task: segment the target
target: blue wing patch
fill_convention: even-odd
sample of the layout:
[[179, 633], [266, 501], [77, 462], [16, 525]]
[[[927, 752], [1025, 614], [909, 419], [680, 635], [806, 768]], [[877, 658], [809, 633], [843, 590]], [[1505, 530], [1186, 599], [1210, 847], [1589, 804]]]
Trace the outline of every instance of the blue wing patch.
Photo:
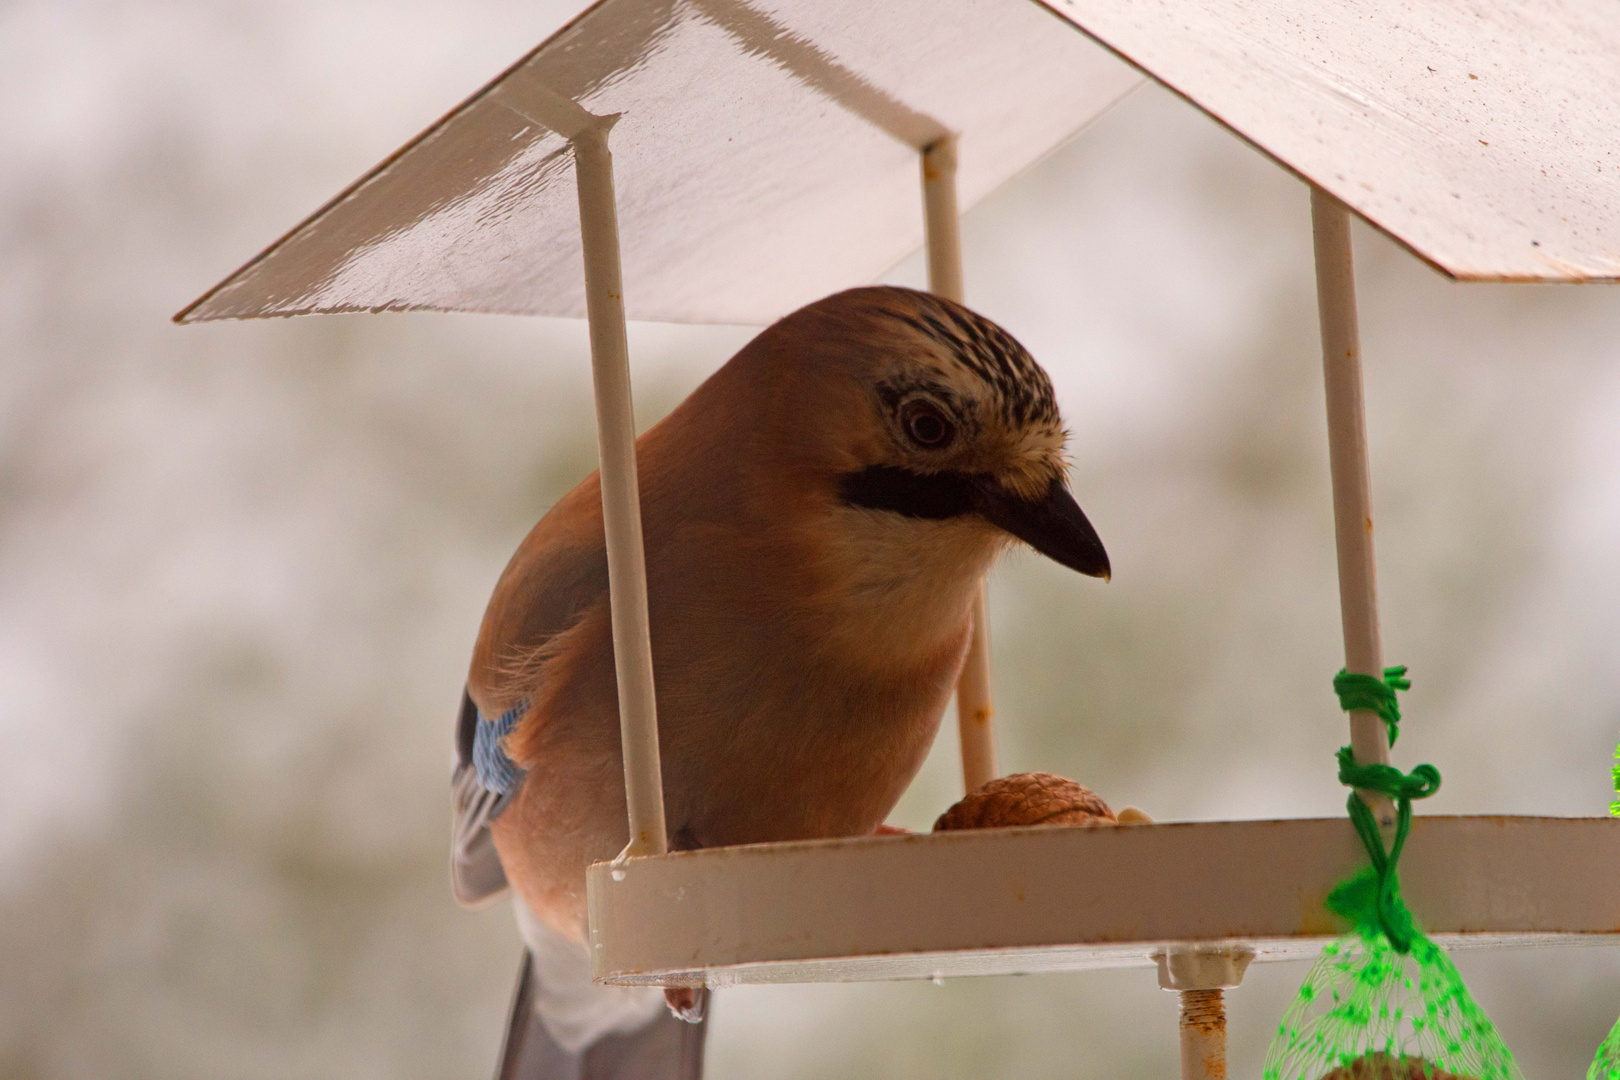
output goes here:
[[526, 773], [507, 755], [501, 744], [528, 709], [524, 701], [493, 719], [487, 718], [464, 692], [457, 730], [457, 765], [452, 778], [453, 806], [451, 877], [455, 898], [464, 906], [477, 907], [496, 899], [507, 889], [507, 881], [488, 826], [515, 800]]
[[527, 702], [520, 702], [492, 720], [479, 710], [477, 716], [471, 756], [474, 769], [482, 786], [488, 790], [505, 795], [516, 789], [523, 781], [525, 772], [506, 754], [501, 741], [511, 733], [527, 709]]

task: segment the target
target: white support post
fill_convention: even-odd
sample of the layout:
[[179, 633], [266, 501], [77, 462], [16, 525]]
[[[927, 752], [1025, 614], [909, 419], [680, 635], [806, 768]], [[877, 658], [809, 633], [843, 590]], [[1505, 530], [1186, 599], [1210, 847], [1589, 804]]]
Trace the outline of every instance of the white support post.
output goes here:
[[664, 854], [667, 846], [651, 646], [644, 547], [635, 452], [635, 439], [612, 165], [606, 135], [615, 118], [600, 118], [572, 134], [579, 200], [586, 294], [598, 428], [600, 474], [614, 649], [630, 834], [626, 856]]
[[1176, 943], [1155, 954], [1161, 988], [1178, 993], [1180, 1001], [1179, 1017], [1181, 1073], [1182, 1080], [1227, 1080], [1225, 990], [1239, 985], [1255, 952], [1246, 945], [1195, 946]]
[[1181, 1073], [1182, 1080], [1227, 1080], [1226, 1053], [1226, 1020], [1223, 988], [1180, 991], [1179, 1025]]
[[618, 115], [598, 116], [532, 77], [507, 79], [497, 90], [495, 100], [530, 122], [568, 138], [573, 150], [579, 201], [586, 298], [598, 432], [599, 469], [609, 581], [610, 604], [630, 840], [621, 857], [665, 854], [667, 843], [648, 610], [646, 570], [635, 452], [635, 439], [612, 162], [606, 138]]
[[606, 138], [618, 116], [597, 116], [531, 76], [507, 79], [496, 91], [495, 100], [532, 123], [551, 130], [569, 140], [573, 149], [579, 202], [586, 296], [598, 433], [599, 469], [609, 581], [610, 604], [630, 840], [621, 857], [664, 854], [667, 846], [648, 609], [646, 570], [635, 452], [635, 439], [612, 162]]
[[[1381, 677], [1383, 668], [1377, 601], [1368, 457], [1349, 209], [1327, 192], [1312, 184], [1311, 201], [1318, 298], [1322, 341], [1342, 623], [1347, 671]], [[1371, 710], [1356, 710], [1350, 715], [1351, 745], [1357, 762], [1389, 763], [1389, 747], [1383, 721]], [[1393, 822], [1393, 808], [1387, 796], [1363, 791], [1361, 796], [1382, 823]]]
[[935, 294], [958, 303], [965, 303], [956, 181], [957, 151], [955, 136], [946, 135], [924, 149], [921, 159], [929, 288]]
[[[992, 724], [993, 710], [991, 698], [987, 590], [981, 581], [974, 601], [969, 648], [957, 688], [958, 722], [965, 788], [970, 793], [998, 776]], [[947, 134], [924, 149], [921, 161], [930, 292], [958, 303], [964, 302], [964, 294], [956, 181], [956, 139]]]

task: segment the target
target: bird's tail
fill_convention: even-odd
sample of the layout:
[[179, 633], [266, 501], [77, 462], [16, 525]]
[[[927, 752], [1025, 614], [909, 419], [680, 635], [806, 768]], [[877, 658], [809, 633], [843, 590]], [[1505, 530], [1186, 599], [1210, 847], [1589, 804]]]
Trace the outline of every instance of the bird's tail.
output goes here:
[[598, 986], [590, 981], [589, 958], [579, 946], [550, 930], [529, 914], [520, 901], [515, 904], [520, 928], [528, 946], [520, 969], [495, 1080], [701, 1080], [707, 1016], [694, 1024], [677, 1018], [666, 1007], [659, 989]]

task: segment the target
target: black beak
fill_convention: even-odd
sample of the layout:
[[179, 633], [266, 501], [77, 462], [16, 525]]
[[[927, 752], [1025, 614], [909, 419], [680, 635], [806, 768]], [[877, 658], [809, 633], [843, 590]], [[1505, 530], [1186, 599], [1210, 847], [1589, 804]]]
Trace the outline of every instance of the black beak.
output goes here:
[[1092, 525], [1060, 480], [1053, 480], [1044, 496], [1030, 501], [1006, 492], [992, 476], [954, 472], [922, 474], [891, 466], [871, 466], [839, 477], [839, 496], [846, 505], [894, 513], [923, 520], [942, 520], [975, 513], [1061, 564], [1086, 575], [1108, 579], [1111, 571], [1108, 557]]
[[1111, 575], [1109, 559], [1098, 535], [1075, 500], [1061, 481], [1053, 480], [1044, 497], [1029, 501], [1006, 492], [993, 479], [977, 476], [974, 509], [984, 518], [1060, 564], [1087, 575], [1108, 580]]

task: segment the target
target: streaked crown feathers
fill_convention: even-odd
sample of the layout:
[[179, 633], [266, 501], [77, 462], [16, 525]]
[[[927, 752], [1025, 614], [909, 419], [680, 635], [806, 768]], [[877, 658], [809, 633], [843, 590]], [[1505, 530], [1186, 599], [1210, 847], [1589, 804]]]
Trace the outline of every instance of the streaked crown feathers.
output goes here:
[[876, 389], [891, 420], [898, 417], [906, 402], [921, 396], [946, 411], [962, 431], [963, 445], [949, 467], [992, 473], [1018, 494], [1035, 497], [1066, 470], [1063, 454], [1066, 437], [1050, 379], [1025, 348], [1003, 328], [963, 306], [928, 293], [895, 287], [868, 287], [830, 297], [865, 308], [883, 328], [893, 332], [882, 351]]

